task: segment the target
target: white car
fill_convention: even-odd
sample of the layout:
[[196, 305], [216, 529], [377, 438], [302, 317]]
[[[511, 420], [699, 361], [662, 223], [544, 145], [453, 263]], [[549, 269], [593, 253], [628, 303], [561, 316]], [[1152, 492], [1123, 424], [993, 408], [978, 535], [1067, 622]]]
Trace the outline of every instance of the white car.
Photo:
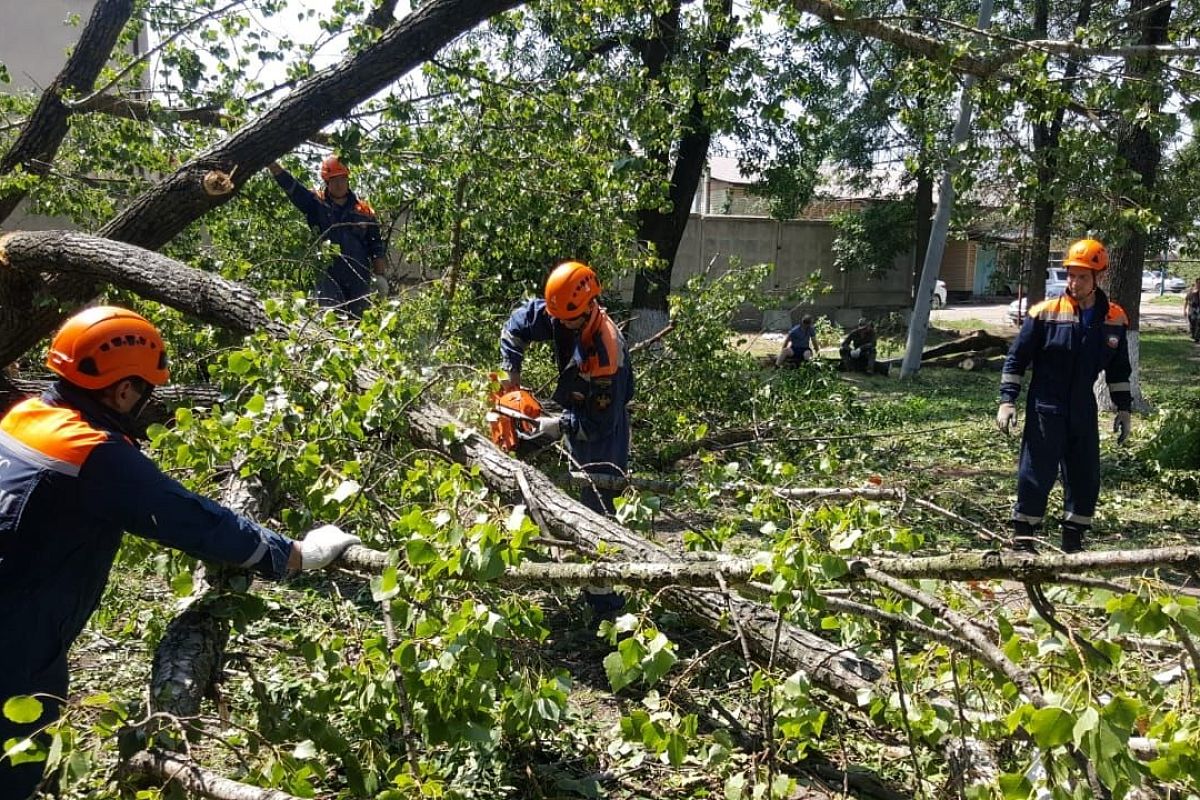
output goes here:
[[1167, 274], [1165, 278], [1165, 285], [1163, 285], [1163, 279], [1160, 274], [1146, 269], [1142, 274], [1142, 283], [1141, 288], [1143, 292], [1153, 292], [1158, 293], [1162, 284], [1165, 291], [1178, 293], [1184, 291], [1187, 287], [1187, 283], [1182, 279], [1173, 275]]
[[[1059, 267], [1047, 269], [1044, 296], [1048, 298], [1064, 294], [1066, 290], [1067, 269]], [[1007, 310], [1007, 315], [1012, 324], [1019, 325], [1023, 320], [1027, 311], [1027, 297], [1022, 297], [1018, 300], [1014, 300], [1010, 303]]]
[[940, 279], [936, 281], [936, 285], [933, 291], [931, 299], [931, 307], [936, 310], [944, 307], [947, 302], [947, 288], [945, 282]]

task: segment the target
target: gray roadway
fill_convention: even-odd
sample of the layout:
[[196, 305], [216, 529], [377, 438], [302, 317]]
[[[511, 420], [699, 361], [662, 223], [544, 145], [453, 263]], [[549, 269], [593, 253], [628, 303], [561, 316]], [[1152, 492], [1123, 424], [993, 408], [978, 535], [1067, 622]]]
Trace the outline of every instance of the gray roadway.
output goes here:
[[[980, 305], [976, 304], [952, 304], [942, 309], [931, 311], [931, 323], [952, 322], [968, 319], [979, 319], [991, 327], [1004, 327], [1015, 330], [1007, 315], [1008, 303]], [[1157, 293], [1143, 293], [1140, 314], [1140, 327], [1151, 329], [1176, 329], [1186, 332], [1186, 325], [1182, 304], [1177, 306], [1150, 303], [1149, 301], [1157, 297]]]

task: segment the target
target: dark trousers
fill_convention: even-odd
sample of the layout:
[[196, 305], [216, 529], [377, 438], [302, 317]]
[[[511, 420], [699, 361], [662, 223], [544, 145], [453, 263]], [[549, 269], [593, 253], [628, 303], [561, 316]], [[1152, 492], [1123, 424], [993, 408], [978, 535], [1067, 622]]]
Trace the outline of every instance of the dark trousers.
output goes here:
[[1017, 500], [1013, 513], [1013, 520], [1039, 525], [1045, 515], [1048, 496], [1057, 477], [1061, 477], [1064, 490], [1064, 521], [1086, 528], [1091, 526], [1099, 492], [1099, 438], [1095, 415], [1079, 415], [1079, 419], [1031, 411], [1026, 415], [1018, 471]]
[[318, 304], [322, 307], [339, 309], [356, 319], [360, 319], [370, 303], [370, 279], [369, 275], [364, 278], [357, 273], [347, 268], [340, 268], [335, 265], [326, 268], [317, 282], [316, 293]]

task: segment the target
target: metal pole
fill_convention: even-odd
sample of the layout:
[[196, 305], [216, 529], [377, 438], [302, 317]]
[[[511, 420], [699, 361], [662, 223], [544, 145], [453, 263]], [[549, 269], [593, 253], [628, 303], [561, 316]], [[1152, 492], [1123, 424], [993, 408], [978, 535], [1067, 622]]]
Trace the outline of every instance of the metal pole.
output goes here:
[[[944, 253], [950, 216], [954, 199], [953, 177], [959, 165], [958, 148], [969, 136], [972, 111], [970, 92], [976, 81], [975, 75], [967, 75], [961, 92], [959, 114], [952, 136], [950, 152], [939, 187], [939, 198], [908, 330], [906, 349], [900, 373], [902, 379], [918, 373], [928, 328], [931, 299]], [[982, 0], [978, 20], [978, 29], [985, 32], [990, 26], [992, 0]]]

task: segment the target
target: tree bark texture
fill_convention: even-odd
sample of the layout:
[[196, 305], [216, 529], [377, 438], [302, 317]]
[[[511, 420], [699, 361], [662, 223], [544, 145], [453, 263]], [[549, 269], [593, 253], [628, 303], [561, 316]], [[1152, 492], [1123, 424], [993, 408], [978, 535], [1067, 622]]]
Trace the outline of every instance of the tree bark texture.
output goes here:
[[[198, 714], [204, 697], [220, 676], [229, 634], [229, 615], [216, 613], [222, 600], [220, 591], [225, 588], [224, 569], [218, 569], [210, 587], [203, 570], [199, 570], [196, 591], [200, 596], [184, 613], [172, 619], [154, 655], [150, 681], [150, 702], [153, 711], [168, 713], [176, 717], [193, 717]], [[225, 482], [220, 502], [243, 516], [257, 520], [267, 518], [269, 511], [269, 499], [257, 481], [247, 481], [236, 475]], [[246, 575], [244, 570], [237, 570], [238, 574]]]
[[[195, 220], [229, 200], [241, 185], [252, 178], [255, 173], [329, 123], [345, 116], [357, 105], [426, 60], [459, 35], [493, 15], [520, 5], [519, 0], [431, 0], [392, 26], [374, 45], [313, 76], [263, 115], [199, 155], [139, 197], [98, 232], [101, 236], [152, 249], [159, 249]], [[95, 279], [78, 274], [53, 276], [42, 288], [59, 303], [34, 305], [28, 292], [10, 293], [0, 272], [0, 365], [9, 364], [59, 325], [63, 318], [98, 292]], [[204, 176], [215, 169], [232, 176], [231, 192], [212, 194], [204, 188]]]
[[852, 580], [859, 567], [875, 569], [898, 578], [911, 579], [933, 579], [962, 581], [1006, 579], [1029, 583], [1054, 582], [1059, 575], [1092, 572], [1112, 574], [1133, 574], [1149, 568], [1162, 567], [1191, 572], [1200, 571], [1200, 547], [1181, 546], [1127, 551], [1090, 551], [1061, 555], [1035, 555], [1013, 551], [975, 551], [920, 558], [911, 557], [899, 558], [885, 557], [853, 560], [850, 564]]
[[179, 262], [155, 252], [109, 239], [68, 231], [45, 231], [41, 232], [16, 232], [0, 236], [0, 265], [24, 274], [49, 273], [80, 276], [101, 283], [108, 283], [132, 290], [142, 296], [187, 312], [205, 322], [218, 325], [242, 334], [275, 329], [280, 335], [284, 331], [268, 318], [256, 293], [242, 284], [227, 280], [218, 275], [189, 268]]
[[155, 778], [165, 785], [175, 785], [182, 789], [187, 797], [202, 797], [214, 800], [299, 800], [294, 796], [280, 791], [255, 787], [222, 777], [200, 766], [187, 757], [158, 750], [147, 750], [134, 754], [125, 763], [125, 772]]
[[[175, 408], [208, 408], [222, 401], [223, 397], [215, 387], [200, 385], [185, 386], [168, 386], [157, 388], [137, 421], [141, 427], [136, 433], [144, 436], [145, 429], [154, 424], [164, 424], [173, 421]], [[14, 379], [10, 380], [0, 376], [0, 414], [6, 413], [10, 407], [29, 397], [39, 396], [51, 385], [51, 381]]]
[[[1026, 289], [1027, 309], [1045, 297], [1046, 268], [1049, 264], [1053, 224], [1057, 209], [1059, 143], [1066, 109], [1060, 105], [1055, 111], [1051, 120], [1036, 120], [1033, 126], [1034, 157], [1037, 174], [1037, 192], [1034, 200], [1031, 249], [1029, 255], [1029, 277]], [[1034, 34], [1043, 39], [1049, 35], [1050, 0], [1036, 0]], [[1075, 31], [1085, 29], [1091, 14], [1091, 0], [1084, 0], [1079, 7], [1075, 21]], [[1079, 72], [1080, 58], [1071, 58], [1064, 69], [1063, 80], [1068, 87]]]
[[[714, 43], [702, 54], [698, 77], [699, 85], [694, 87], [682, 134], [675, 147], [675, 162], [671, 165], [669, 153], [663, 152], [655, 156], [665, 174], [670, 175], [666, 213], [654, 208], [641, 209], [638, 213], [639, 240], [648, 244], [664, 265], [652, 271], [640, 270], [636, 274], [632, 304], [635, 309], [667, 311], [674, 261], [688, 221], [694, 196], [703, 173], [712, 137], [712, 128], [704, 106], [704, 97], [714, 80], [714, 75], [730, 50], [733, 29], [731, 0], [721, 0], [720, 19], [709, 23], [719, 27]], [[681, 39], [678, 34], [681, 2], [674, 0], [668, 16], [655, 18], [655, 34], [644, 46], [644, 64], [649, 82], [664, 83], [666, 63], [680, 55]]]
[[[517, 475], [523, 472], [545, 522], [556, 536], [597, 549], [600, 542], [619, 548], [621, 561], [671, 561], [670, 554], [612, 521], [593, 512], [563, 493], [541, 472], [500, 452], [492, 443], [438, 407], [426, 405], [410, 411], [411, 435], [415, 442], [439, 451], [459, 462], [479, 468], [481, 478], [502, 497], [513, 503], [524, 502]], [[666, 590], [659, 596], [663, 603], [715, 631], [728, 632], [731, 617], [735, 615], [755, 656], [766, 659], [774, 652], [775, 663], [806, 671], [812, 682], [854, 706], [860, 691], [868, 688], [883, 675], [875, 665], [841, 649], [815, 635], [791, 625], [783, 625], [777, 649], [773, 646], [778, 618], [771, 609], [736, 596], [728, 596], [718, 591], [675, 588]], [[456, 432], [451, 440], [445, 436], [448, 426]]]
[[[1119, 121], [1117, 135], [1117, 159], [1138, 176], [1137, 197], [1120, 196], [1122, 207], [1133, 207], [1148, 199], [1154, 190], [1162, 154], [1160, 137], [1151, 120]], [[1109, 295], [1125, 309], [1130, 318], [1130, 329], [1136, 331], [1140, 326], [1141, 277], [1148, 243], [1148, 234], [1137, 224], [1127, 224], [1119, 236], [1120, 244], [1113, 253], [1109, 271]], [[1125, 72], [1129, 90], [1137, 94], [1140, 105], [1145, 105], [1153, 116], [1158, 114], [1165, 99], [1161, 82], [1162, 61], [1153, 55], [1127, 58]], [[1173, 3], [1156, 0], [1133, 0], [1130, 5], [1130, 17], [1138, 27], [1139, 45], [1160, 45], [1167, 42]]]
[[[87, 93], [92, 89], [95, 79], [108, 61], [121, 32], [132, 13], [133, 0], [101, 0], [93, 8], [92, 13], [63, 69], [42, 95], [33, 113], [26, 122], [16, 140], [0, 161], [0, 175], [11, 173], [19, 164], [29, 173], [44, 174], [49, 168], [67, 131], [71, 111], [64, 102], [63, 95]], [[23, 190], [13, 189], [0, 196], [0, 223], [8, 218], [26, 194]]]

